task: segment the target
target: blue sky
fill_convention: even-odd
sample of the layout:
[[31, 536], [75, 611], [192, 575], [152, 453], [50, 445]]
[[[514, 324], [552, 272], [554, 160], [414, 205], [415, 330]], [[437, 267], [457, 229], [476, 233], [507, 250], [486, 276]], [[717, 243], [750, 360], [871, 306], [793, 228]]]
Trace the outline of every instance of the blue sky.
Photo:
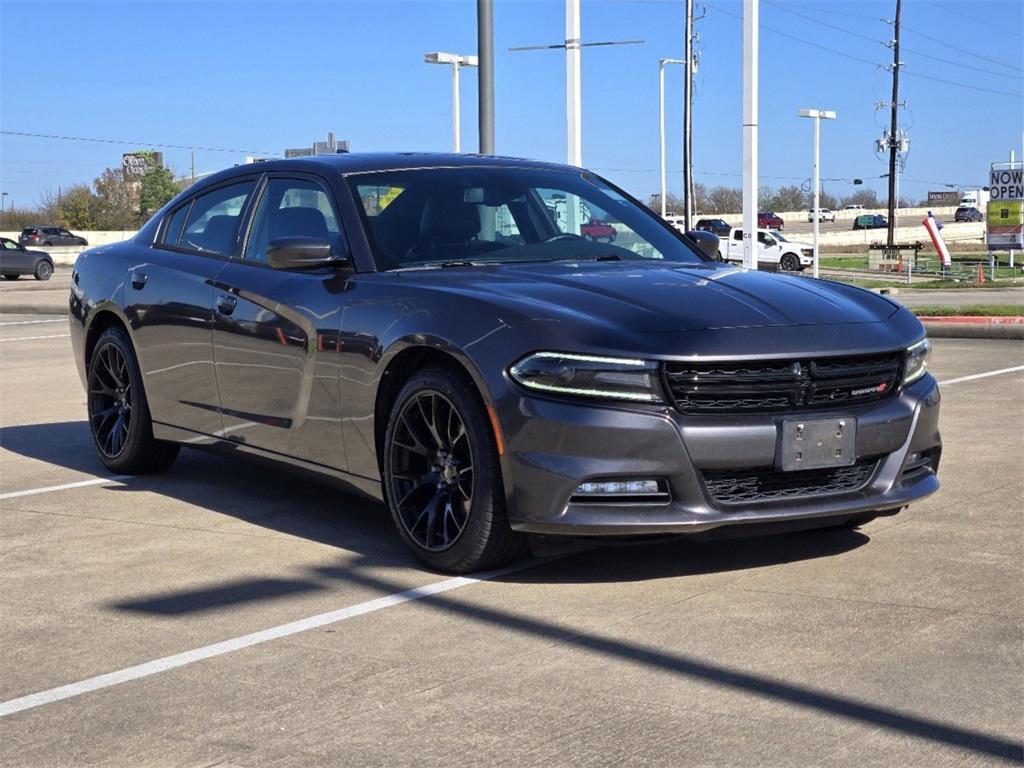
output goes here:
[[[45, 190], [93, 179], [106, 167], [120, 164], [120, 153], [159, 143], [281, 152], [286, 147], [307, 145], [332, 130], [357, 150], [448, 150], [450, 146], [450, 88], [448, 68], [421, 63], [423, 53], [433, 49], [475, 54], [475, 1], [286, 2], [0, 2], [0, 109], [3, 130], [134, 141], [124, 145], [0, 136], [0, 185], [17, 207], [34, 204]], [[984, 185], [989, 162], [1006, 160], [1012, 147], [1020, 154], [1024, 115], [1023, 3], [1018, 0], [905, 0], [901, 97], [910, 106], [901, 120], [912, 136], [902, 192], [913, 199], [944, 184]], [[880, 18], [893, 16], [895, 1], [761, 0], [761, 183], [797, 183], [811, 174], [811, 123], [795, 115], [803, 107], [835, 109], [840, 119], [822, 126], [823, 177], [860, 178], [882, 192], [885, 169], [872, 147], [888, 117], [873, 105], [889, 98], [891, 78], [879, 65], [892, 59], [881, 43], [892, 31]], [[646, 44], [583, 51], [583, 162], [642, 198], [658, 189], [657, 60], [684, 54], [682, 0], [581, 0], [584, 41], [643, 38]], [[563, 0], [495, 0], [497, 149], [498, 153], [552, 160], [565, 159], [564, 54], [559, 51], [508, 52], [510, 46], [561, 42], [564, 38]], [[697, 181], [739, 186], [741, 167], [742, 4], [737, 0], [712, 0], [699, 23], [701, 64], [696, 80], [694, 147]], [[668, 69], [669, 168], [678, 170], [682, 95], [682, 69]], [[463, 148], [476, 149], [476, 70], [463, 75]], [[243, 154], [198, 150], [197, 171], [212, 171], [239, 162]], [[166, 149], [165, 160], [180, 174], [189, 170], [189, 151]], [[960, 88], [919, 74], [1018, 96]], [[835, 182], [825, 187], [841, 195], [853, 188]], [[669, 191], [682, 188], [675, 173]]]

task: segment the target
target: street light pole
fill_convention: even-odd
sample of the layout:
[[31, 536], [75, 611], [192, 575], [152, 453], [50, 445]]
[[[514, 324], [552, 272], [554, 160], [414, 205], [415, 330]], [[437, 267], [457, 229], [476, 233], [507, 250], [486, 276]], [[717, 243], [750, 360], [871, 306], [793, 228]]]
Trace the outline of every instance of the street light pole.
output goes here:
[[457, 153], [461, 152], [461, 126], [460, 103], [460, 68], [464, 66], [469, 67], [478, 67], [478, 56], [461, 55], [444, 52], [433, 52], [425, 54], [424, 62], [434, 64], [447, 64], [451, 66], [452, 89], [453, 146], [453, 152]]
[[747, 269], [757, 269], [757, 212], [758, 152], [759, 20], [759, 0], [744, 0], [743, 13], [743, 187], [742, 195], [743, 213], [743, 266]]
[[665, 100], [665, 77], [664, 72], [666, 64], [681, 64], [686, 62], [678, 59], [662, 58], [659, 62], [659, 124], [660, 146], [660, 175], [661, 191], [660, 204], [662, 219], [667, 216], [667, 185], [666, 152]]
[[804, 109], [798, 111], [798, 116], [812, 118], [814, 122], [813, 139], [813, 201], [812, 208], [813, 230], [813, 278], [819, 278], [819, 230], [821, 214], [820, 209], [820, 123], [821, 119], [836, 119], [836, 112], [828, 110]]

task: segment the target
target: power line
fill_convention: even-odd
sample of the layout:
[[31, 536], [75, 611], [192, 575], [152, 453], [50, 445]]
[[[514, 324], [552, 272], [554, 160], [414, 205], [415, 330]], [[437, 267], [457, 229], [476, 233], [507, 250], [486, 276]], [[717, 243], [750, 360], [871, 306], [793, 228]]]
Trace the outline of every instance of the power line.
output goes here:
[[[759, 24], [760, 29], [765, 30], [812, 47], [824, 50], [835, 55], [870, 65], [879, 69], [882, 65], [876, 62], [835, 49], [801, 38], [763, 24]], [[742, 16], [736, 14], [714, 5], [708, 4], [707, 8], [723, 14], [738, 20], [742, 21]]]
[[990, 58], [969, 50], [952, 44], [946, 41], [934, 37], [904, 25], [903, 29], [910, 32], [915, 35], [944, 46], [951, 49], [997, 65], [1024, 72], [1024, 67], [1019, 67], [1010, 63]]
[[279, 154], [258, 150], [208, 147], [160, 143], [89, 137], [79, 137], [36, 133], [7, 130], [0, 130], [0, 134], [22, 137], [113, 144], [133, 146], [155, 147], [165, 149], [180, 149], [262, 155], [275, 155]]
[[955, 11], [949, 8], [945, 3], [934, 2], [930, 4], [937, 9], [970, 21], [998, 30], [1002, 32], [1006, 32], [1007, 28]]
[[[761, 29], [818, 49], [824, 50], [833, 54], [878, 68], [884, 66], [879, 63], [810, 41], [768, 26], [761, 24]], [[1024, 94], [1014, 92], [991, 89], [913, 72], [905, 71], [906, 75], [930, 80], [961, 88], [998, 95], [1007, 96], [1019, 99], [1024, 98]], [[708, 4], [707, 8], [742, 21], [742, 17], [717, 6]], [[879, 41], [871, 39], [875, 42]]]
[[[814, 17], [794, 10], [772, 0], [763, 0], [767, 4], [773, 6], [784, 12], [800, 17], [819, 25], [853, 37], [888, 47], [888, 42], [878, 40], [873, 37], [866, 35], [823, 21]], [[932, 54], [901, 46], [903, 51], [942, 63], [964, 69], [969, 69], [998, 76], [1019, 80], [1019, 76], [975, 66], [961, 62], [955, 62]]]

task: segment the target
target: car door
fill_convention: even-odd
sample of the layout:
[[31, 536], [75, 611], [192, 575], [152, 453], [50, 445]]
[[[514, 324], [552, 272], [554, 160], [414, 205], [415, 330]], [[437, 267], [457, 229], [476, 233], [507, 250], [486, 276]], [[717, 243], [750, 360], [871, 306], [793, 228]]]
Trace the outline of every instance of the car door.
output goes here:
[[782, 248], [780, 244], [772, 237], [768, 233], [762, 232], [758, 232], [758, 261], [761, 262], [777, 265], [781, 257]]
[[238, 231], [258, 175], [209, 187], [174, 208], [164, 218], [152, 248], [139, 248], [135, 259], [129, 262], [125, 283], [125, 309], [132, 327], [136, 350], [144, 378], [150, 411], [154, 421], [209, 435], [219, 435], [224, 425], [219, 412], [219, 397], [216, 384], [212, 339], [214, 280], [237, 249]]
[[12, 240], [3, 237], [0, 241], [0, 272], [7, 274], [17, 274], [30, 271], [32, 266], [29, 263], [29, 255], [23, 250]]
[[341, 470], [347, 466], [342, 442], [339, 343], [341, 310], [349, 273], [332, 268], [280, 270], [269, 265], [266, 253], [271, 242], [284, 237], [306, 237], [329, 241], [335, 256], [346, 256], [348, 249], [330, 187], [316, 175], [296, 174], [271, 174], [264, 183], [252, 213], [240, 259], [229, 262], [217, 277], [214, 299], [214, 358], [226, 437], [232, 440]]

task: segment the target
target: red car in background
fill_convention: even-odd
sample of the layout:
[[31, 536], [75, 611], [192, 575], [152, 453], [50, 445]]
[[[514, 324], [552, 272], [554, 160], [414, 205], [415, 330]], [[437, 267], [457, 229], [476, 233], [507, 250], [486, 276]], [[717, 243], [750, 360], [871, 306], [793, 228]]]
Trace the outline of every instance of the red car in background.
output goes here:
[[758, 228], [783, 230], [784, 224], [784, 220], [773, 212], [760, 212], [758, 215]]
[[616, 239], [617, 232], [611, 225], [604, 221], [596, 219], [592, 219], [586, 224], [581, 225], [580, 230], [580, 234], [584, 237], [594, 241], [605, 239], [610, 243]]

